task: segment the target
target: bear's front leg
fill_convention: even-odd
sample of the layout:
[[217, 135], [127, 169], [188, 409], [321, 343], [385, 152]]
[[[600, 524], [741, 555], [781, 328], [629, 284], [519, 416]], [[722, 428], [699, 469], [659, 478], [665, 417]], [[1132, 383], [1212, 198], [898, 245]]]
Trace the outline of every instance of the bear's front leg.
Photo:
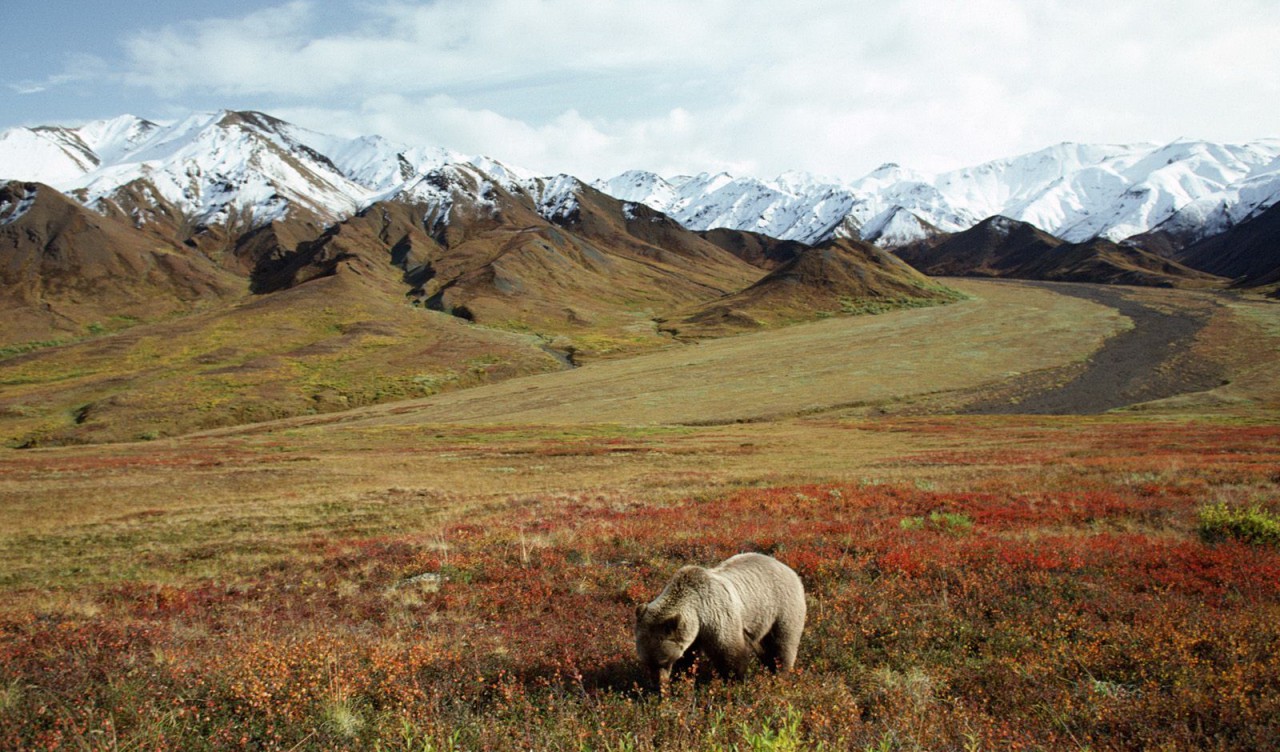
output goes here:
[[716, 649], [707, 651], [717, 672], [724, 678], [740, 678], [745, 676], [750, 666], [758, 656], [755, 647], [744, 635], [739, 634], [737, 640], [726, 640], [717, 645]]

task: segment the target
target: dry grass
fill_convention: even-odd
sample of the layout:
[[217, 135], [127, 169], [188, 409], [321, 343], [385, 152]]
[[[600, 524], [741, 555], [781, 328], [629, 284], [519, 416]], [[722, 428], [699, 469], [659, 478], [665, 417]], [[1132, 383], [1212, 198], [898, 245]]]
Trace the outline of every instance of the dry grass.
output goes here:
[[[332, 517], [336, 508], [362, 508], [371, 494], [430, 499], [365, 512], [365, 525], [402, 524], [401, 516], [467, 513], [468, 504], [499, 503], [518, 495], [570, 493], [590, 488], [627, 488], [660, 500], [752, 484], [860, 480], [912, 483], [922, 470], [893, 461], [920, 452], [988, 449], [982, 432], [882, 431], [874, 420], [830, 420], [848, 411], [820, 412], [851, 403], [909, 404], [914, 396], [969, 385], [1080, 358], [1101, 336], [1085, 323], [1108, 332], [1125, 323], [1095, 304], [1017, 285], [959, 282], [974, 299], [950, 306], [812, 324], [713, 342], [450, 394], [427, 400], [240, 428], [172, 441], [0, 453], [0, 528], [9, 542], [16, 536], [102, 525], [121, 530], [173, 525], [175, 541], [191, 534], [187, 528], [246, 516], [245, 528], [260, 527], [264, 516], [306, 532], [314, 516]], [[1280, 305], [1243, 301], [1221, 307], [1199, 348], [1232, 368], [1229, 408], [1197, 401], [1191, 414], [1263, 418], [1278, 406], [1267, 401], [1278, 381], [1261, 367], [1274, 360], [1280, 335]], [[730, 421], [806, 411], [812, 418], [737, 424]], [[977, 474], [1011, 468], [1006, 458], [992, 468], [957, 470], [960, 483]], [[723, 426], [636, 426], [662, 420], [686, 423], [726, 421]], [[1093, 422], [1067, 418], [1042, 425], [1088, 426]], [[1158, 406], [1173, 419], [1180, 415], [1174, 402]], [[448, 421], [504, 422], [508, 425], [469, 426]], [[1008, 445], [1010, 438], [996, 433], [991, 447]], [[1168, 293], [1170, 301], [1189, 300], [1188, 293]], [[960, 425], [986, 426], [984, 419], [970, 419]]]
[[580, 427], [336, 426], [125, 445], [29, 450], [0, 456], [0, 584], [28, 586], [152, 577], [164, 581], [213, 576], [242, 576], [294, 557], [297, 544], [319, 538], [396, 534], [435, 536], [449, 525], [509, 507], [527, 498], [569, 498], [583, 493], [641, 498], [653, 506], [750, 487], [807, 483], [903, 484], [936, 489], [964, 489], [1002, 477], [1028, 484], [1059, 482], [1059, 464], [1073, 453], [1095, 451], [1099, 434], [1129, 430], [1176, 434], [1184, 423], [1162, 424], [1134, 418], [952, 418], [865, 420], [801, 419], [715, 427], [663, 428]]
[[[10, 446], [151, 439], [203, 429], [394, 402], [373, 420], [384, 421], [390, 412], [408, 411], [403, 419], [415, 422], [622, 423], [721, 422], [779, 416], [849, 404], [871, 404], [958, 389], [1079, 360], [1124, 322], [1107, 309], [1067, 297], [1017, 286], [960, 282], [974, 298], [954, 305], [825, 321], [694, 345], [675, 346], [651, 356], [591, 363], [575, 372], [473, 392], [417, 406], [401, 401], [560, 367], [535, 335], [470, 326], [444, 314], [419, 310], [371, 292], [343, 277], [334, 277], [225, 311], [210, 312], [0, 361], [0, 437]], [[574, 339], [579, 350], [603, 351], [614, 347], [603, 332]], [[654, 347], [652, 330], [640, 334], [627, 348]]]
[[622, 360], [594, 363], [575, 371], [517, 380], [418, 401], [383, 406], [343, 417], [378, 424], [433, 422], [561, 424], [703, 424], [769, 419], [846, 407], [894, 403], [933, 394], [965, 389], [1083, 360], [1108, 336], [1127, 325], [1127, 320], [1103, 306], [1029, 287], [983, 281], [947, 281], [972, 297], [950, 305], [823, 321], [709, 341]]

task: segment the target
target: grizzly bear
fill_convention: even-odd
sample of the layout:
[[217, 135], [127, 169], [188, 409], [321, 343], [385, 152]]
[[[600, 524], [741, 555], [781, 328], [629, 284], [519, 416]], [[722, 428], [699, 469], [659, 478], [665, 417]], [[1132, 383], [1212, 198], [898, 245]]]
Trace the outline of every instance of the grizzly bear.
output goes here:
[[742, 677], [755, 657], [772, 670], [790, 671], [793, 667], [806, 616], [806, 604], [802, 582], [793, 570], [771, 557], [756, 553], [738, 554], [709, 569], [697, 566], [681, 567], [655, 601], [637, 606], [635, 632], [637, 653], [649, 679], [662, 688], [669, 681], [674, 664], [688, 653], [696, 652], [706, 658], [722, 677]]

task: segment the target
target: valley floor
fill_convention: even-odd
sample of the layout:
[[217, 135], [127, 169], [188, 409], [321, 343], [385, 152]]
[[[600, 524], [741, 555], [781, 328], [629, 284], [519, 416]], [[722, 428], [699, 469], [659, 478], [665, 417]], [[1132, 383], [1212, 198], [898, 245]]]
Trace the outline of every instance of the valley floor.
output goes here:
[[[1280, 516], [1279, 305], [1212, 294], [1127, 289], [1072, 295], [1015, 283], [959, 282], [970, 302], [721, 340], [413, 401], [149, 442], [4, 451], [0, 467], [0, 748], [763, 749], [1261, 749], [1280, 745], [1280, 549], [1263, 538], [1214, 535], [1212, 509]], [[666, 699], [638, 692], [628, 616], [683, 563], [711, 563], [742, 549], [769, 551], [801, 572], [810, 596], [810, 620], [795, 677], [754, 676], [742, 685], [680, 683]], [[1032, 404], [1127, 364], [1152, 375], [1129, 408], [1101, 415], [981, 415], [993, 405]]]
[[1122, 408], [1204, 414], [1249, 414], [1280, 409], [1280, 381], [1271, 376], [1280, 363], [1280, 305], [1218, 293], [1074, 284], [950, 279], [946, 283], [970, 296], [960, 303], [875, 316], [839, 318], [703, 342], [624, 359], [597, 362], [571, 372], [552, 373], [330, 415], [299, 418], [272, 426], [447, 423], [471, 425], [530, 424], [709, 425], [776, 420], [807, 415], [1041, 414], [1086, 415]]
[[1133, 327], [1110, 338], [1082, 364], [1077, 364], [1074, 378], [1046, 384], [1043, 379], [1027, 379], [1029, 390], [1011, 389], [1017, 397], [989, 398], [964, 407], [963, 412], [978, 414], [1039, 414], [1078, 415], [1093, 414], [1190, 393], [1204, 392], [1229, 383], [1226, 377], [1227, 365], [1197, 355], [1197, 343], [1221, 303], [1212, 296], [1183, 296], [1180, 306], [1171, 307], [1134, 291], [1093, 284], [1039, 283], [1043, 287], [1112, 308], [1128, 319]]

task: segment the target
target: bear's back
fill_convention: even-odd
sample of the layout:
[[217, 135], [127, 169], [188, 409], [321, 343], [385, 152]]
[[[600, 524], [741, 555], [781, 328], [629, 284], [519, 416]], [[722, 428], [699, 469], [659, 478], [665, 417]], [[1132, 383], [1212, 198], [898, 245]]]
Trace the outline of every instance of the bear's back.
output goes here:
[[789, 567], [770, 556], [758, 553], [744, 553], [730, 557], [709, 571], [731, 582], [739, 595], [744, 601], [761, 600], [779, 605], [798, 602], [803, 607], [803, 585], [798, 575]]

